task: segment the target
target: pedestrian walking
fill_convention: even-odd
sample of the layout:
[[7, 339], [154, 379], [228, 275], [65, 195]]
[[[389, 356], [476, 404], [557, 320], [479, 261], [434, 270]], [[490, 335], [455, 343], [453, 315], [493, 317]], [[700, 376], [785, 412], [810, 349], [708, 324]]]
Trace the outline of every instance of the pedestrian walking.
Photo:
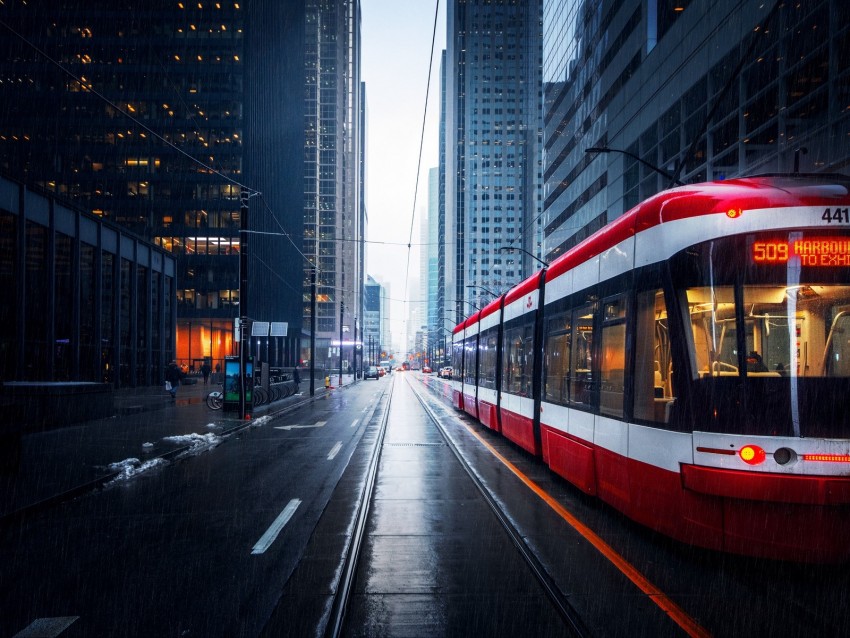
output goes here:
[[177, 389], [184, 375], [180, 368], [173, 360], [167, 367], [165, 372], [166, 390], [170, 392], [172, 398], [176, 398]]
[[201, 365], [201, 370], [203, 377], [203, 385], [207, 385], [210, 373], [211, 373], [211, 368], [210, 363], [206, 361]]

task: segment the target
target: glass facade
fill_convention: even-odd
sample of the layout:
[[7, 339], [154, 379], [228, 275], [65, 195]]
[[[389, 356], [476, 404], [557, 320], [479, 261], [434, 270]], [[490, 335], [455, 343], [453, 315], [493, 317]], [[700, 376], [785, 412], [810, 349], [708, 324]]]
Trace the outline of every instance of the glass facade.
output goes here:
[[[536, 151], [538, 133], [541, 128], [539, 93], [540, 29], [540, 2], [458, 0], [450, 4], [448, 66], [452, 75], [452, 87], [447, 108], [451, 110], [447, 151], [450, 155], [448, 173], [454, 181], [448, 192], [447, 206], [457, 237], [453, 260], [455, 265], [454, 288], [447, 296], [456, 300], [469, 299], [478, 307], [493, 299], [486, 292], [465, 287], [473, 285], [501, 291], [523, 278], [523, 257], [521, 253], [499, 253], [499, 247], [511, 245], [535, 252], [533, 227], [536, 222], [540, 177]], [[464, 307], [457, 309], [465, 316]]]
[[[671, 175], [686, 183], [771, 172], [838, 172], [849, 160], [850, 111], [846, 100], [850, 77], [850, 60], [843, 43], [850, 31], [850, 6], [840, 0], [817, 0], [754, 6], [732, 0], [721, 0], [710, 5], [682, 1], [672, 4], [664, 0], [635, 3], [622, 0], [593, 3], [568, 0], [544, 0], [543, 36], [544, 136], [544, 206], [545, 260], [550, 261], [649, 196], [672, 185]], [[602, 154], [586, 152], [593, 147], [614, 149]]]
[[[241, 179], [243, 155], [243, 48], [245, 12], [238, 3], [203, 4], [154, 1], [141, 6], [96, 0], [84, 4], [62, 0], [34, 4], [16, 3], [3, 7], [3, 20], [27, 40], [38, 43], [40, 53], [16, 37], [3, 38], [0, 76], [15, 80], [0, 84], [0, 167], [6, 174], [66, 198], [160, 246], [176, 257], [180, 315], [203, 324], [235, 316], [235, 306], [216, 303], [223, 293], [238, 289], [240, 190], [235, 182]], [[149, 325], [151, 273], [146, 269], [130, 274], [125, 263], [119, 265], [123, 284], [132, 276], [139, 306], [129, 307], [125, 291], [120, 303], [121, 325], [120, 346], [126, 356], [135, 348], [126, 330], [133, 324], [140, 340], [153, 336]], [[121, 382], [147, 376], [148, 358], [137, 358], [132, 362], [122, 358]], [[57, 376], [70, 375], [64, 355], [55, 359]], [[60, 308], [67, 300], [56, 298], [55, 307]], [[56, 328], [67, 332], [71, 325]]]
[[[363, 141], [358, 130], [361, 122], [360, 41], [360, 3], [356, 0], [307, 0], [306, 7], [304, 158], [305, 169], [303, 253], [318, 266], [316, 310], [317, 362], [326, 359], [330, 340], [339, 338], [341, 322], [353, 329], [355, 316], [362, 318], [361, 300], [363, 257], [363, 244], [354, 239], [362, 238], [365, 218], [360, 212], [366, 201], [360, 195], [361, 156], [360, 147]], [[305, 269], [303, 281], [304, 296], [303, 315], [307, 325], [311, 313], [310, 272]]]
[[[320, 303], [321, 328], [338, 329], [339, 287], [347, 289], [346, 309], [359, 308], [353, 274], [343, 281], [343, 272], [362, 273], [362, 252], [338, 240], [363, 234], [356, 213], [358, 188], [357, 122], [359, 99], [359, 2], [355, 0], [255, 0], [221, 3], [148, 2], [141, 7], [129, 2], [49, 0], [37, 3], [6, 3], [0, 10], [5, 25], [18, 36], [0, 40], [0, 172], [69, 200], [163, 248], [175, 257], [174, 306], [180, 319], [175, 329], [181, 363], [191, 367], [201, 357], [233, 354], [228, 334], [238, 313], [259, 320], [289, 322], [290, 334], [282, 348], [290, 366], [297, 356], [305, 305], [301, 303], [305, 270], [290, 267], [302, 254], [302, 238], [307, 231], [309, 258], [317, 258], [329, 301]], [[146, 311], [118, 302], [117, 311], [149, 336], [155, 334]], [[117, 261], [118, 277], [123, 271], [143, 293], [153, 284], [151, 271], [126, 273]], [[240, 255], [247, 254], [251, 295], [240, 301]], [[156, 358], [123, 362], [133, 368], [119, 371], [126, 378], [136, 376]], [[126, 335], [117, 334], [108, 348], [131, 348]], [[244, 203], [247, 229], [257, 233], [240, 239]], [[313, 127], [304, 138], [305, 107]], [[242, 201], [243, 185], [258, 198]], [[304, 195], [310, 220], [304, 226]], [[290, 150], [305, 147], [305, 158]], [[271, 118], [269, 104], [277, 105]]]
[[114, 383], [119, 386], [159, 384], [165, 359], [175, 357], [173, 326], [176, 320], [171, 302], [176, 261], [161, 250], [90, 214], [64, 206], [52, 197], [41, 195], [0, 177], [3, 204], [0, 209], [0, 281], [9, 293], [0, 313], [0, 379], [23, 381], [90, 381]]

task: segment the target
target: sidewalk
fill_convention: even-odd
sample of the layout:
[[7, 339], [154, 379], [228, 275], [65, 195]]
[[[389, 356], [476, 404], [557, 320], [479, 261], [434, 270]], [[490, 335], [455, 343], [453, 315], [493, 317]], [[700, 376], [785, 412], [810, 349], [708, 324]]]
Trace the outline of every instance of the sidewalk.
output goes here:
[[[194, 448], [218, 445], [221, 436], [252, 423], [239, 419], [238, 413], [209, 409], [205, 401], [206, 395], [220, 386], [199, 384], [180, 386], [176, 400], [161, 386], [115, 390], [114, 395], [115, 416], [24, 435], [21, 440], [20, 459], [15, 469], [0, 468], [0, 522], [49, 504], [85, 492], [116, 478], [121, 478]], [[324, 378], [316, 380], [315, 397], [309, 397], [309, 379], [302, 380], [298, 394], [252, 410], [251, 417], [255, 419], [325, 396]], [[353, 375], [343, 375], [343, 387], [354, 383]]]

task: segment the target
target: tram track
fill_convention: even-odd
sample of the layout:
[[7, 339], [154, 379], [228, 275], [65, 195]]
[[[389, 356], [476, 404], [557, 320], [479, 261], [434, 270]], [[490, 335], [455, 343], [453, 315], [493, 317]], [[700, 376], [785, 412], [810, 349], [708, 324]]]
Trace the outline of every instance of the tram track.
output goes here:
[[509, 518], [463, 456], [431, 408], [417, 389], [410, 384], [412, 391], [456, 458], [489, 507], [545, 593], [550, 602], [573, 635], [580, 638], [591, 635], [579, 615], [560, 590], [539, 559], [525, 541], [522, 535], [511, 522]]
[[[582, 637], [591, 635], [578, 613], [560, 590], [545, 568], [493, 496], [484, 485], [444, 428], [438, 417], [419, 392], [408, 381], [408, 385], [431, 423], [436, 427], [446, 445], [465, 472], [505, 533], [521, 559], [543, 591], [547, 599], [560, 618], [568, 635]], [[346, 617], [354, 587], [376, 485], [384, 441], [390, 418], [396, 378], [394, 378], [386, 408], [382, 417], [364, 484], [363, 492], [343, 567], [324, 635], [329, 638], [345, 635]]]
[[[344, 563], [324, 635], [328, 638], [337, 638], [342, 635], [346, 613], [348, 608], [353, 587], [369, 512], [375, 488], [376, 477], [390, 414], [393, 394], [393, 387], [390, 387], [386, 408], [382, 416], [376, 441], [370, 460], [364, 483], [364, 487], [356, 516], [353, 532], [346, 551], [346, 558]], [[393, 377], [393, 386], [396, 382]]]

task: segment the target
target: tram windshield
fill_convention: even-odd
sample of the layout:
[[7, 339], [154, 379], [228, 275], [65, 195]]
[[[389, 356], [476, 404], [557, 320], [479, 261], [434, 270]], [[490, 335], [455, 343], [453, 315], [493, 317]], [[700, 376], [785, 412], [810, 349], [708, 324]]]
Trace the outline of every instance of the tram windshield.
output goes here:
[[739, 376], [739, 372], [749, 377], [850, 377], [850, 285], [812, 284], [805, 285], [780, 286], [772, 285], [743, 285], [741, 298], [744, 329], [744, 348], [739, 341], [737, 316], [738, 310], [732, 286], [687, 288], [686, 292], [693, 342], [693, 353], [698, 376]]
[[722, 239], [695, 246], [674, 257], [671, 270], [685, 323], [685, 338], [693, 388], [694, 418], [710, 430], [805, 436], [850, 436], [850, 420], [844, 416], [844, 397], [850, 386], [850, 266], [842, 265], [843, 259], [850, 263], [850, 235], [797, 232], [758, 234]]

